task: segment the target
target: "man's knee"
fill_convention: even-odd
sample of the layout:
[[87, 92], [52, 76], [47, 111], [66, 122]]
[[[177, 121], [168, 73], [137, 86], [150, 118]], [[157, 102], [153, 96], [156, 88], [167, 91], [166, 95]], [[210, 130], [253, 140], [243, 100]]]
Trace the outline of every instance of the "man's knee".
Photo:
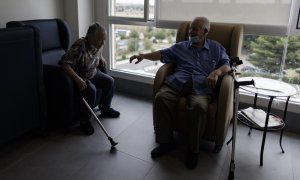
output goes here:
[[158, 92], [155, 96], [154, 100], [154, 104], [157, 105], [167, 105], [169, 106], [177, 103], [177, 100], [173, 97], [167, 95], [169, 94], [162, 92], [163, 93]]
[[89, 84], [88, 82], [87, 87], [82, 93], [83, 96], [86, 100], [90, 106], [94, 106], [96, 95], [97, 90], [94, 84], [90, 83]]
[[192, 97], [189, 99], [188, 106], [190, 109], [194, 109], [200, 112], [205, 112], [209, 109], [208, 108], [210, 101], [210, 97], [206, 96], [196, 96], [196, 98], [194, 97]]
[[106, 76], [103, 83], [104, 83], [109, 87], [114, 86], [114, 81], [113, 77], [109, 76]]
[[163, 102], [165, 98], [165, 97], [163, 93], [158, 92], [155, 96], [154, 99], [155, 102]]
[[195, 110], [202, 113], [205, 112], [207, 112], [208, 106], [208, 104], [201, 102], [195, 102], [187, 108], [190, 110]]

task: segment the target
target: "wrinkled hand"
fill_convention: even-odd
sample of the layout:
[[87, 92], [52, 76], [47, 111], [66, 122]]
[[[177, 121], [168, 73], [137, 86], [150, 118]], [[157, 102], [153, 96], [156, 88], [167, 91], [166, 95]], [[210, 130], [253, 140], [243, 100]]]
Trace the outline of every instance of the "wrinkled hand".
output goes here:
[[129, 60], [131, 64], [133, 60], [136, 59], [138, 60], [134, 63], [136, 64], [140, 63], [144, 58], [142, 54], [138, 54], [140, 55], [135, 55], [131, 56]]
[[218, 75], [216, 73], [212, 72], [212, 74], [211, 72], [207, 78], [207, 83], [208, 87], [211, 87], [209, 88], [214, 89], [217, 83], [218, 77]]
[[81, 78], [77, 80], [76, 79], [76, 83], [80, 91], [82, 91], [87, 88], [87, 85], [85, 81]]

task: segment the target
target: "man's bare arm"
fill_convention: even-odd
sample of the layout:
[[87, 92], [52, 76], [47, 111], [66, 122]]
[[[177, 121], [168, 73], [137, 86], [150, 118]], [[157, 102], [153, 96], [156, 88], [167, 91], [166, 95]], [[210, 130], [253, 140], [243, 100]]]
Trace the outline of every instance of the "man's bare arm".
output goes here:
[[131, 56], [129, 61], [130, 61], [131, 64], [133, 60], [136, 59], [138, 60], [134, 63], [137, 64], [143, 60], [144, 59], [152, 60], [153, 61], [157, 61], [161, 59], [161, 55], [160, 51], [155, 51], [153, 52], [144, 54], [140, 54]]
[[87, 86], [85, 81], [79, 76], [77, 74], [69, 64], [62, 64], [61, 66], [64, 71], [73, 79], [74, 79], [80, 91], [84, 90]]

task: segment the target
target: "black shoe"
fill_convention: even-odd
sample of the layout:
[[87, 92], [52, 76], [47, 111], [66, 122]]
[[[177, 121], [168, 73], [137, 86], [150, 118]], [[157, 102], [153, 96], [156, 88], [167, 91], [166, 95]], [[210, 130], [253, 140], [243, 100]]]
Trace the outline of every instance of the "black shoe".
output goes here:
[[196, 168], [198, 163], [198, 153], [196, 153], [189, 151], [186, 158], [186, 165], [188, 169], [192, 169], [191, 170]]
[[101, 110], [101, 115], [99, 116], [103, 117], [107, 117], [116, 118], [120, 116], [120, 112], [115, 110], [112, 108], [104, 108], [102, 109]]
[[91, 123], [89, 122], [91, 121], [83, 121], [85, 122], [80, 122], [80, 128], [84, 134], [85, 133], [87, 135], [92, 135], [94, 133], [94, 129]]
[[151, 156], [152, 158], [156, 158], [160, 157], [165, 154], [173, 150], [174, 148], [175, 150], [175, 144], [173, 143], [163, 143], [165, 144], [160, 144], [158, 147], [154, 148], [151, 152]]

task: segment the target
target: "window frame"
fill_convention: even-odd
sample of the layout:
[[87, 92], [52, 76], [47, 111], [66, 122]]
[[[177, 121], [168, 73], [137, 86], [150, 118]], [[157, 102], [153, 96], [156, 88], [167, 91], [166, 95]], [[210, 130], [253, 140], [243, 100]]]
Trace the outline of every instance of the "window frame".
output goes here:
[[[144, 18], [132, 18], [115, 16], [111, 16], [110, 14], [111, 5], [110, 0], [105, 0], [107, 9], [106, 15], [107, 21], [107, 28], [109, 32], [108, 43], [109, 48], [108, 52], [108, 57], [110, 57], [108, 65], [108, 70], [111, 75], [119, 78], [123, 78], [134, 81], [140, 82], [142, 83], [153, 84], [154, 80], [154, 76], [138, 74], [139, 73], [134, 73], [126, 71], [119, 69], [113, 69], [112, 65], [114, 60], [114, 56], [113, 49], [114, 45], [113, 42], [114, 42], [111, 35], [113, 33], [112, 24], [129, 25], [143, 26], [156, 27], [155, 18], [153, 19], [149, 19], [149, 0], [144, 0]], [[156, 17], [155, 13], [157, 12], [154, 12], [154, 16]]]
[[107, 17], [109, 21], [115, 21], [113, 20], [121, 21], [119, 20], [126, 22], [132, 22], [130, 21], [137, 22], [147, 22], [149, 19], [149, 0], [144, 0], [144, 17], [142, 18], [132, 18], [128, 17], [116, 16], [111, 15], [111, 11], [110, 11], [112, 7], [111, 8], [112, 4], [112, 1], [114, 0], [106, 0], [107, 4], [107, 16], [109, 17]]
[[[113, 52], [113, 43], [112, 36], [109, 36], [112, 32], [111, 25], [114, 24], [128, 25], [147, 26], [159, 28], [177, 29], [179, 25], [182, 21], [157, 21], [156, 17], [156, 9], [154, 15], [154, 19], [148, 19], [148, 15], [146, 19], [134, 18], [130, 18], [114, 16], [113, 17], [109, 15], [110, 7], [106, 9], [105, 17], [100, 18], [104, 21], [109, 33], [108, 41], [106, 47], [104, 47], [104, 53], [105, 57], [110, 57], [108, 65], [108, 70], [109, 74], [115, 77], [133, 81], [148, 84], [153, 84], [154, 80], [154, 76], [144, 75], [139, 74], [126, 71], [119, 69], [112, 69], [113, 60], [112, 56]], [[242, 24], [244, 27], [244, 34], [266, 35], [281, 36], [286, 36], [288, 27], [282, 26], [259, 25], [247, 24]], [[292, 99], [290, 99], [288, 111], [290, 112], [294, 112], [298, 113], [299, 105], [300, 107], [300, 102], [295, 101]], [[242, 102], [248, 103], [252, 104], [253, 95], [248, 94], [244, 93], [241, 97]], [[283, 109], [284, 107], [283, 103], [281, 103], [281, 100], [275, 100], [275, 109]], [[147, 14], [149, 11], [149, 0], [144, 0], [145, 4], [147, 8]], [[106, 8], [111, 3], [107, 0], [102, 3]], [[266, 98], [262, 97], [262, 105], [269, 100]]]

